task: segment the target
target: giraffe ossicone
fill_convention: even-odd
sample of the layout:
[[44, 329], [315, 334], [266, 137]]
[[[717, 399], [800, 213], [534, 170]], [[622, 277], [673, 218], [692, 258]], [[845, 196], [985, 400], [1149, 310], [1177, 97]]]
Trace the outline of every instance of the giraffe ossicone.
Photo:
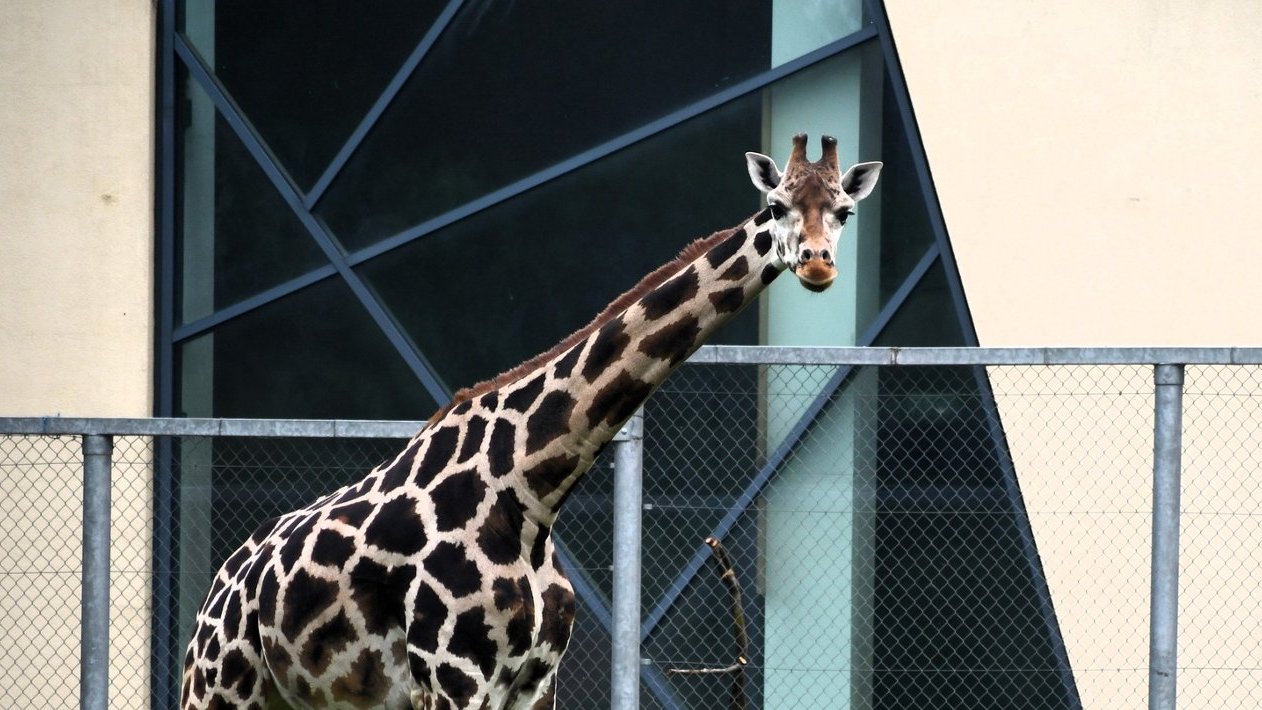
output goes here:
[[608, 306], [593, 321], [546, 352], [497, 377], [459, 392], [392, 460], [310, 505], [266, 522], [220, 567], [199, 613], [185, 658], [180, 708], [396, 708], [520, 710], [554, 708], [557, 668], [568, 643], [576, 610], [573, 589], [556, 559], [550, 532], [568, 493], [628, 418], [675, 368], [788, 267], [809, 290], [822, 290], [834, 281], [836, 244], [846, 219], [876, 183], [881, 163], [860, 163], [841, 174], [834, 139], [824, 136], [821, 160], [806, 160], [806, 136], [799, 135], [783, 172], [764, 154], [747, 153], [749, 174], [769, 205], [737, 226], [698, 240]]

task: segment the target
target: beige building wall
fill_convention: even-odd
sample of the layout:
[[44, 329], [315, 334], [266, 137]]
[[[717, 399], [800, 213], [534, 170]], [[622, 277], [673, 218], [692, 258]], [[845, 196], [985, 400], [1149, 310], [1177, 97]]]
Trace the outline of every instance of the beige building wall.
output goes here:
[[[152, 414], [154, 5], [150, 0], [8, 0], [0, 5], [0, 305], [0, 416], [147, 416]], [[79, 533], [78, 441], [5, 441], [5, 458], [26, 463], [0, 472], [6, 506], [24, 513], [6, 517], [0, 533], [4, 609], [0, 609], [0, 694], [6, 705], [71, 706], [77, 696], [79, 671], [77, 653], [79, 606]], [[146, 445], [132, 442], [126, 456], [133, 463], [115, 471], [115, 513], [113, 560], [112, 707], [142, 707], [147, 697], [150, 466]]]
[[982, 345], [1262, 345], [1262, 282], [1256, 274], [1262, 259], [1256, 204], [1262, 189], [1262, 41], [1262, 4], [1252, 0], [1075, 0], [1057, 1], [964, 0], [946, 3], [923, 0], [887, 0], [888, 14], [972, 313]]
[[[1262, 189], [1262, 4], [1254, 0], [962, 1], [886, 0], [887, 11], [981, 345], [1262, 345], [1262, 280], [1256, 275], [1262, 256], [1256, 204]], [[1146, 698], [1151, 429], [1150, 372], [1047, 370], [1025, 376], [993, 368], [991, 378], [1084, 707], [1134, 707]], [[1254, 707], [1262, 701], [1249, 669], [1262, 665], [1256, 589], [1262, 573], [1254, 551], [1262, 542], [1256, 504], [1257, 443], [1249, 440], [1262, 421], [1256, 396], [1262, 385], [1239, 372], [1213, 383], [1188, 384], [1213, 391], [1227, 403], [1193, 412], [1191, 394], [1184, 434], [1208, 453], [1185, 455], [1179, 707]]]

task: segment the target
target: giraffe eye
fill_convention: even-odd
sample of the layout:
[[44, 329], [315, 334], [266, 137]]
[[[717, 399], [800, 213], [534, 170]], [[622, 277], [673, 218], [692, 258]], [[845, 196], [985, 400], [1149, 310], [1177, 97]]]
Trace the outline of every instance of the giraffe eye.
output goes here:
[[846, 224], [847, 220], [853, 213], [847, 210], [844, 210], [836, 213], [836, 217], [842, 225]]
[[786, 211], [783, 205], [777, 202], [770, 202], [768, 206], [772, 217], [777, 220], [781, 219], [786, 215]]

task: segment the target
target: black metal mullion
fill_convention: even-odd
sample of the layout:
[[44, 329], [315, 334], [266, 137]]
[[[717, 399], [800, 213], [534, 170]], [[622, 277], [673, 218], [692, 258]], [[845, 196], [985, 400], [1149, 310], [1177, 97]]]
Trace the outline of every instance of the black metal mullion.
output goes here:
[[[157, 94], [159, 101], [156, 131], [155, 160], [157, 191], [155, 198], [155, 255], [157, 292], [155, 296], [155, 415], [162, 417], [172, 416], [174, 412], [174, 344], [172, 329], [175, 322], [175, 137], [176, 123], [175, 58], [172, 45], [175, 32], [176, 0], [160, 0], [157, 6]], [[153, 573], [151, 585], [154, 612], [151, 619], [150, 669], [150, 707], [156, 710], [172, 706], [178, 692], [173, 661], [179, 658], [174, 637], [176, 608], [172, 571], [178, 568], [173, 524], [178, 506], [170, 438], [161, 437], [156, 440], [153, 500]]]
[[174, 50], [189, 70], [190, 75], [209, 96], [219, 112], [251, 155], [259, 165], [282, 198], [294, 213], [389, 341], [437, 403], [444, 404], [450, 397], [450, 392], [420, 351], [414, 346], [377, 297], [347, 262], [345, 253], [333, 238], [322, 221], [305, 208], [298, 188], [214, 76], [198, 53], [182, 37], [174, 35]]

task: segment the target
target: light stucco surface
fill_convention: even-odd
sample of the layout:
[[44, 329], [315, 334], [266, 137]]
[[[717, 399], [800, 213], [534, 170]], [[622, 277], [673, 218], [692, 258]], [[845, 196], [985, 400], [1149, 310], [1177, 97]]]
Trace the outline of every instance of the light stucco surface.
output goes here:
[[1062, 2], [888, 0], [888, 14], [981, 345], [1261, 345], [1262, 282], [1256, 274], [1262, 251], [1256, 225], [1256, 197], [1262, 190], [1262, 42], [1257, 41], [1262, 5], [1252, 0], [1072, 0]]
[[145, 416], [151, 414], [153, 197], [153, 64], [152, 5], [146, 1], [48, 3], [35, 0], [16, 0], [0, 7], [0, 212], [0, 345], [4, 352], [0, 376], [0, 413], [7, 415]]
[[[0, 416], [48, 415], [130, 417], [152, 415], [154, 120], [153, 4], [148, 0], [73, 1], [9, 0], [0, 4], [0, 348]], [[70, 707], [78, 696], [82, 473], [78, 440], [29, 437], [4, 440], [10, 465], [0, 480], [10, 514], [0, 532], [9, 553], [0, 556], [0, 614], [6, 621], [0, 636], [0, 686], [7, 705]], [[111, 610], [110, 707], [143, 707], [147, 704], [151, 573], [151, 456], [147, 443], [133, 439], [115, 445]]]
[[[1248, 0], [1138, 0], [1045, 2], [886, 0], [892, 29], [980, 344], [988, 346], [1117, 345], [1262, 345], [1262, 283], [1255, 274], [1262, 259], [1255, 204], [1262, 189], [1262, 42], [1262, 4]], [[1151, 372], [1130, 373], [1123, 385], [1112, 369], [1047, 368], [1017, 378], [992, 367], [990, 378], [1083, 707], [1141, 705], [1147, 693], [1148, 556], [1151, 501]], [[1260, 702], [1246, 669], [1258, 667], [1256, 546], [1261, 538], [1254, 508], [1239, 503], [1254, 500], [1258, 381], [1239, 368], [1216, 385], [1214, 405], [1205, 409], [1189, 394], [1183, 516], [1179, 707], [1246, 707]]]

